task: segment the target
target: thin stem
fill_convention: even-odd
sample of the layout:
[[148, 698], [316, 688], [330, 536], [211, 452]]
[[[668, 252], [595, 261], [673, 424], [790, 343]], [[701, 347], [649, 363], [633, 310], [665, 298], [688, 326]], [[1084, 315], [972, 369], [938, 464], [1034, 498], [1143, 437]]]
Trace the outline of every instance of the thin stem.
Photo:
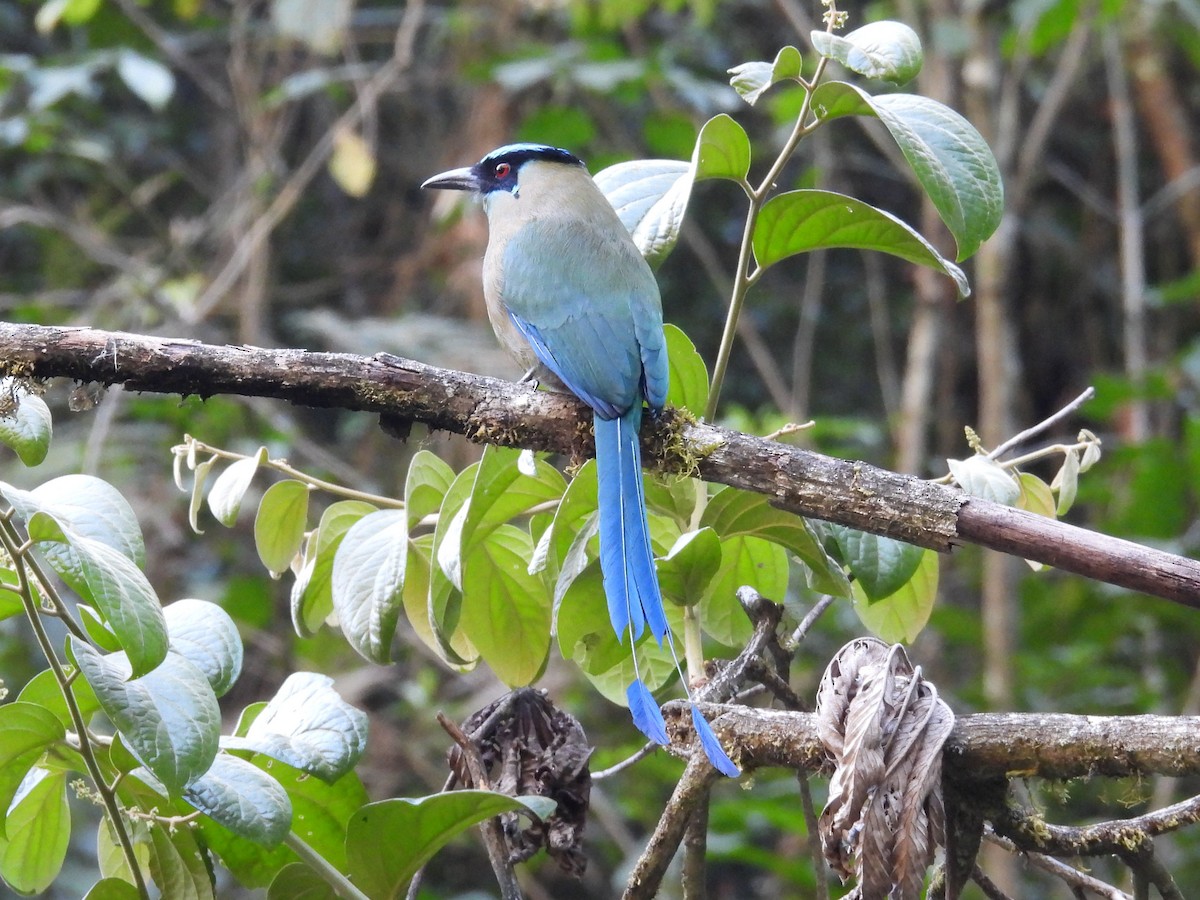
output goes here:
[[368, 896], [361, 891], [341, 872], [293, 831], [284, 838], [284, 844], [294, 850], [300, 858], [317, 872], [334, 890], [339, 896], [351, 900], [371, 900]]
[[[812, 93], [823, 77], [827, 62], [823, 56], [818, 62], [811, 81], [805, 83], [806, 94], [792, 131], [768, 172], [757, 188], [746, 185], [749, 201], [726, 322], [713, 371], [705, 418], [708, 422], [714, 420], [745, 298], [749, 290], [762, 275], [761, 267], [750, 268], [753, 254], [752, 241], [760, 211], [785, 166], [794, 152], [800, 140], [818, 126], [818, 121], [808, 125], [812, 107]], [[827, 31], [833, 31], [837, 15], [831, 2]]]
[[987, 455], [989, 459], [995, 459], [1022, 443], [1051, 427], [1074, 412], [1085, 403], [1096, 395], [1094, 387], [1089, 386], [1078, 396], [1059, 410], [1040, 422], [1024, 430], [1004, 441]]
[[[353, 489], [314, 477], [292, 466], [285, 461], [267, 458], [260, 465], [302, 482], [312, 489], [319, 490], [348, 499], [360, 500], [385, 508], [404, 508], [403, 501], [392, 498]], [[187, 443], [175, 449], [177, 453], [185, 449], [190, 453], [202, 454], [206, 453], [221, 459], [236, 461], [253, 458], [249, 455], [230, 451], [204, 443], [189, 436], [186, 439]]]
[[0, 542], [14, 563], [26, 614], [40, 648], [50, 667], [62, 694], [79, 742], [79, 753], [102, 800], [123, 855], [132, 875], [140, 897], [148, 900], [149, 893], [136, 857], [132, 841], [126, 828], [122, 810], [114, 792], [106, 782], [88, 735], [85, 721], [71, 689], [69, 681], [41, 620], [41, 615], [30, 584], [26, 567], [31, 560], [23, 551], [20, 537], [10, 519], [4, 517], [0, 522]]

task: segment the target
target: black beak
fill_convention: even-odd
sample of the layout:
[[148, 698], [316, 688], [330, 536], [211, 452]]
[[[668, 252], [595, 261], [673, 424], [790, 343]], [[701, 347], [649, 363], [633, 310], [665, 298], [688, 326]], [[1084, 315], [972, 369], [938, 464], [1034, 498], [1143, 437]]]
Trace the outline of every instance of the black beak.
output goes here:
[[460, 190], [478, 192], [481, 186], [479, 177], [473, 167], [464, 167], [448, 171], [434, 176], [425, 181], [421, 186], [422, 188], [435, 189]]

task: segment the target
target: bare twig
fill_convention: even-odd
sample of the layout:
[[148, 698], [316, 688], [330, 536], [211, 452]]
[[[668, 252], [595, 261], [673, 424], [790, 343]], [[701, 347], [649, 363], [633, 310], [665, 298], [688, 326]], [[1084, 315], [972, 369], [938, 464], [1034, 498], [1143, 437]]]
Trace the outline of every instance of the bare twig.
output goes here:
[[1089, 386], [1078, 396], [1059, 410], [1040, 422], [1020, 432], [1006, 440], [987, 454], [987, 458], [995, 460], [1005, 453], [1038, 435], [1070, 416], [1089, 400], [1095, 396], [1095, 389]]
[[[494, 817], [483, 822], [480, 826], [488, 856], [497, 879], [503, 900], [520, 900], [523, 896], [513, 868], [499, 818]], [[460, 748], [475, 786], [480, 789], [489, 790], [490, 784], [485, 766], [477, 746], [455, 723], [439, 712], [436, 719]]]
[[678, 848], [694, 812], [705, 802], [712, 786], [721, 776], [702, 753], [696, 753], [689, 762], [668, 803], [642, 855], [637, 862], [625, 889], [622, 900], [639, 900], [655, 896], [668, 867]]
[[1058, 878], [1070, 887], [1080, 889], [1097, 895], [1108, 900], [1131, 900], [1130, 895], [1085, 872], [1079, 870], [1057, 859], [1043, 854], [1019, 850], [1014, 843], [988, 830], [983, 839], [1012, 853], [1021, 853], [1026, 861], [1031, 865]]

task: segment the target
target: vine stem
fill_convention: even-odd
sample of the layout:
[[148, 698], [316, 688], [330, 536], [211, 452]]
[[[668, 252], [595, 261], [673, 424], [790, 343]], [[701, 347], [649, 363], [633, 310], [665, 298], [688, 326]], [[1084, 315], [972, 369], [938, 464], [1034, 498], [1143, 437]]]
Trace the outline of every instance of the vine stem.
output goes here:
[[[810, 81], [804, 84], [806, 92], [801, 108], [789, 137], [764, 178], [756, 188], [746, 183], [742, 185], [750, 199], [735, 272], [734, 281], [727, 317], [717, 358], [714, 366], [705, 419], [711, 423], [714, 419], [746, 294], [761, 275], [762, 269], [750, 270], [753, 253], [752, 241], [759, 214], [781, 173], [800, 141], [815, 128], [817, 123], [808, 124], [812, 108], [812, 94], [823, 77], [828, 60], [821, 56]], [[827, 31], [833, 31], [837, 17], [835, 8], [830, 4], [832, 15], [828, 18]]]
[[106, 781], [95, 754], [82, 713], [70, 688], [70, 682], [42, 623], [39, 605], [35, 600], [26, 568], [29, 559], [27, 549], [9, 518], [0, 517], [0, 543], [13, 561], [19, 585], [19, 591], [25, 611], [40, 648], [50, 667], [62, 694], [79, 742], [79, 752], [107, 812], [123, 855], [134, 880], [134, 885], [143, 900], [149, 900], [149, 893], [135, 854], [132, 840], [126, 828], [122, 809], [114, 791]]
[[[373, 504], [382, 508], [404, 508], [403, 501], [350, 488], [312, 476], [292, 466], [283, 460], [278, 460], [267, 457], [260, 465], [301, 482], [311, 489], [318, 490], [348, 499], [359, 500]], [[185, 443], [174, 448], [177, 456], [189, 457], [196, 453], [205, 453], [217, 458], [235, 461], [253, 458], [251, 455], [243, 454], [209, 445], [188, 435], [185, 439]]]
[[284, 844], [296, 852], [300, 859], [313, 868], [334, 890], [339, 896], [351, 900], [371, 900], [368, 896], [359, 889], [340, 871], [294, 832], [290, 831], [284, 840]]
[[[742, 185], [749, 201], [725, 326], [713, 371], [704, 419], [709, 422], [714, 421], [745, 298], [762, 273], [762, 268], [751, 269], [753, 254], [753, 237], [760, 212], [784, 168], [801, 140], [815, 128], [818, 123], [809, 124], [812, 107], [812, 94], [824, 75], [828, 60], [820, 56], [810, 82], [803, 83], [806, 93], [790, 135], [766, 174], [756, 188], [743, 178]], [[701, 627], [698, 614], [692, 605], [684, 610], [684, 650], [690, 678], [702, 678], [704, 670]], [[692, 525], [696, 528], [707, 503], [707, 488], [699, 481]], [[830, 0], [826, 29], [831, 32], [838, 26], [837, 6]]]

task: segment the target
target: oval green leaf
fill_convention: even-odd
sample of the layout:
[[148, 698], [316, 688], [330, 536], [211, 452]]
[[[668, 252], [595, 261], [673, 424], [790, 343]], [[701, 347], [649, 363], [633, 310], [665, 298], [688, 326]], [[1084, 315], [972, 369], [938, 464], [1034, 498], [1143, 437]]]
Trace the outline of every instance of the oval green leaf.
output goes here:
[[952, 109], [929, 98], [908, 94], [871, 95], [857, 87], [843, 82], [825, 82], [813, 93], [813, 109], [819, 118], [830, 119], [847, 115], [876, 116], [884, 123], [957, 243], [957, 260], [962, 261], [975, 253], [979, 247], [998, 227], [1003, 216], [1004, 192], [998, 165], [986, 141], [968, 121]]
[[52, 437], [53, 430], [51, 413], [46, 403], [40, 398], [15, 385], [13, 379], [5, 378], [0, 381], [0, 394], [9, 394], [18, 404], [7, 414], [0, 416], [0, 442], [10, 447], [26, 467], [38, 466], [46, 457]]
[[331, 596], [343, 633], [352, 646], [367, 659], [383, 664], [390, 661], [392, 643], [403, 605], [402, 596], [408, 552], [408, 519], [406, 510], [381, 510], [370, 514], [355, 522], [345, 534], [334, 557], [331, 578]]
[[29, 770], [52, 744], [63, 739], [65, 735], [65, 726], [54, 713], [32, 702], [18, 700], [0, 706], [0, 835], [7, 833], [5, 814], [9, 809], [15, 795]]
[[513, 797], [488, 791], [464, 790], [443, 793], [417, 799], [392, 799], [369, 804], [358, 811], [349, 822], [347, 837], [349, 873], [354, 883], [367, 895], [378, 900], [397, 897], [418, 869], [456, 835], [487, 819], [503, 813], [525, 811], [547, 817], [555, 808], [554, 800], [542, 797]]
[[472, 550], [466, 564], [461, 617], [461, 628], [500, 680], [511, 687], [529, 685], [542, 673], [548, 656], [551, 626], [551, 601], [544, 581], [527, 570], [533, 548], [532, 539], [527, 533], [512, 525], [501, 525]]
[[230, 464], [218, 477], [210, 489], [207, 500], [211, 512], [218, 522], [227, 527], [232, 527], [235, 523], [243, 500], [261, 463], [267, 459], [267, 450], [262, 446], [253, 457], [238, 460]]
[[103, 655], [71, 635], [70, 646], [81, 671], [94, 691], [103, 710], [121, 734], [129, 750], [176, 796], [192, 781], [207, 771], [216, 756], [221, 723], [220, 710], [215, 696], [204, 673], [183, 656], [171, 652], [155, 670], [139, 678], [131, 678], [131, 667], [125, 652]]
[[404, 489], [404, 500], [411, 527], [415, 528], [423, 518], [439, 508], [455, 478], [452, 468], [443, 460], [429, 450], [420, 450], [415, 454], [410, 462]]
[[709, 584], [720, 569], [722, 557], [721, 540], [712, 528], [707, 527], [682, 534], [664, 557], [658, 561], [657, 569], [661, 591], [665, 598], [680, 606], [692, 605], [699, 602]]
[[919, 37], [913, 29], [900, 22], [885, 20], [869, 23], [843, 36], [824, 31], [812, 31], [811, 38], [815, 49], [824, 57], [835, 60], [851, 70], [866, 77], [885, 80], [895, 84], [903, 84], [916, 77], [923, 65], [923, 51]]
[[679, 328], [671, 324], [664, 324], [664, 334], [668, 355], [669, 371], [668, 404], [686, 410], [697, 416], [703, 416], [707, 404], [710, 385], [708, 371], [703, 359], [688, 336]]
[[718, 178], [732, 180], [741, 184], [746, 183], [751, 161], [751, 146], [745, 130], [739, 123], [727, 114], [721, 113], [707, 121], [698, 135], [692, 158], [695, 181]]
[[163, 609], [172, 651], [185, 657], [203, 672], [216, 696], [221, 697], [230, 689], [240, 675], [243, 659], [243, 646], [236, 624], [225, 610], [213, 603], [197, 599], [180, 599]]
[[310, 491], [304, 483], [290, 479], [277, 482], [267, 489], [260, 502], [254, 525], [255, 546], [260, 559], [273, 577], [278, 577], [288, 569], [302, 545], [306, 529]]
[[674, 160], [635, 160], [614, 165], [598, 172], [594, 177], [595, 182], [611, 203], [637, 246], [652, 267], [657, 267], [670, 253], [677, 241], [693, 186], [693, 167], [691, 163]]
[[71, 830], [71, 819], [66, 793], [66, 773], [32, 768], [8, 812], [8, 835], [0, 838], [0, 877], [20, 894], [38, 894], [49, 888], [59, 874], [66, 856]]
[[290, 603], [293, 625], [298, 635], [308, 637], [313, 636], [333, 611], [332, 588], [332, 570], [337, 551], [348, 529], [362, 518], [378, 510], [373, 504], [356, 500], [343, 500], [335, 503], [326, 508], [315, 531], [309, 536], [305, 566], [298, 576], [290, 594]]
[[880, 251], [944, 272], [954, 280], [961, 294], [968, 295], [970, 290], [965, 274], [958, 267], [940, 255], [928, 241], [908, 225], [893, 215], [847, 195], [819, 190], [799, 190], [777, 195], [764, 205], [755, 227], [752, 242], [757, 262], [764, 269], [789, 256], [818, 249], [849, 248]]
[[289, 676], [276, 694], [256, 716], [243, 737], [234, 736], [222, 738], [221, 745], [229, 750], [250, 750], [264, 754], [329, 782], [334, 781], [353, 768], [365, 750], [368, 732], [367, 715], [346, 702], [333, 687], [333, 679], [320, 673], [298, 672]]
[[888, 643], [913, 642], [927, 623], [936, 599], [938, 583], [939, 563], [937, 552], [922, 549], [920, 561], [909, 580], [890, 596], [871, 603], [858, 581], [853, 584], [854, 596], [853, 606], [860, 620], [874, 634]]
[[890, 538], [842, 526], [826, 523], [825, 529], [835, 540], [842, 559], [854, 577], [854, 583], [868, 601], [873, 603], [892, 595], [911, 579], [924, 558], [922, 548]]
[[802, 57], [800, 51], [793, 46], [785, 46], [777, 54], [773, 62], [757, 61], [744, 63], [728, 70], [731, 86], [749, 105], [754, 105], [764, 92], [773, 85], [784, 80], [798, 80], [802, 70]]
[[218, 754], [211, 767], [184, 790], [184, 800], [239, 836], [265, 847], [272, 847], [281, 843], [291, 829], [292, 807], [286, 792], [278, 781], [249, 762], [227, 754]]

